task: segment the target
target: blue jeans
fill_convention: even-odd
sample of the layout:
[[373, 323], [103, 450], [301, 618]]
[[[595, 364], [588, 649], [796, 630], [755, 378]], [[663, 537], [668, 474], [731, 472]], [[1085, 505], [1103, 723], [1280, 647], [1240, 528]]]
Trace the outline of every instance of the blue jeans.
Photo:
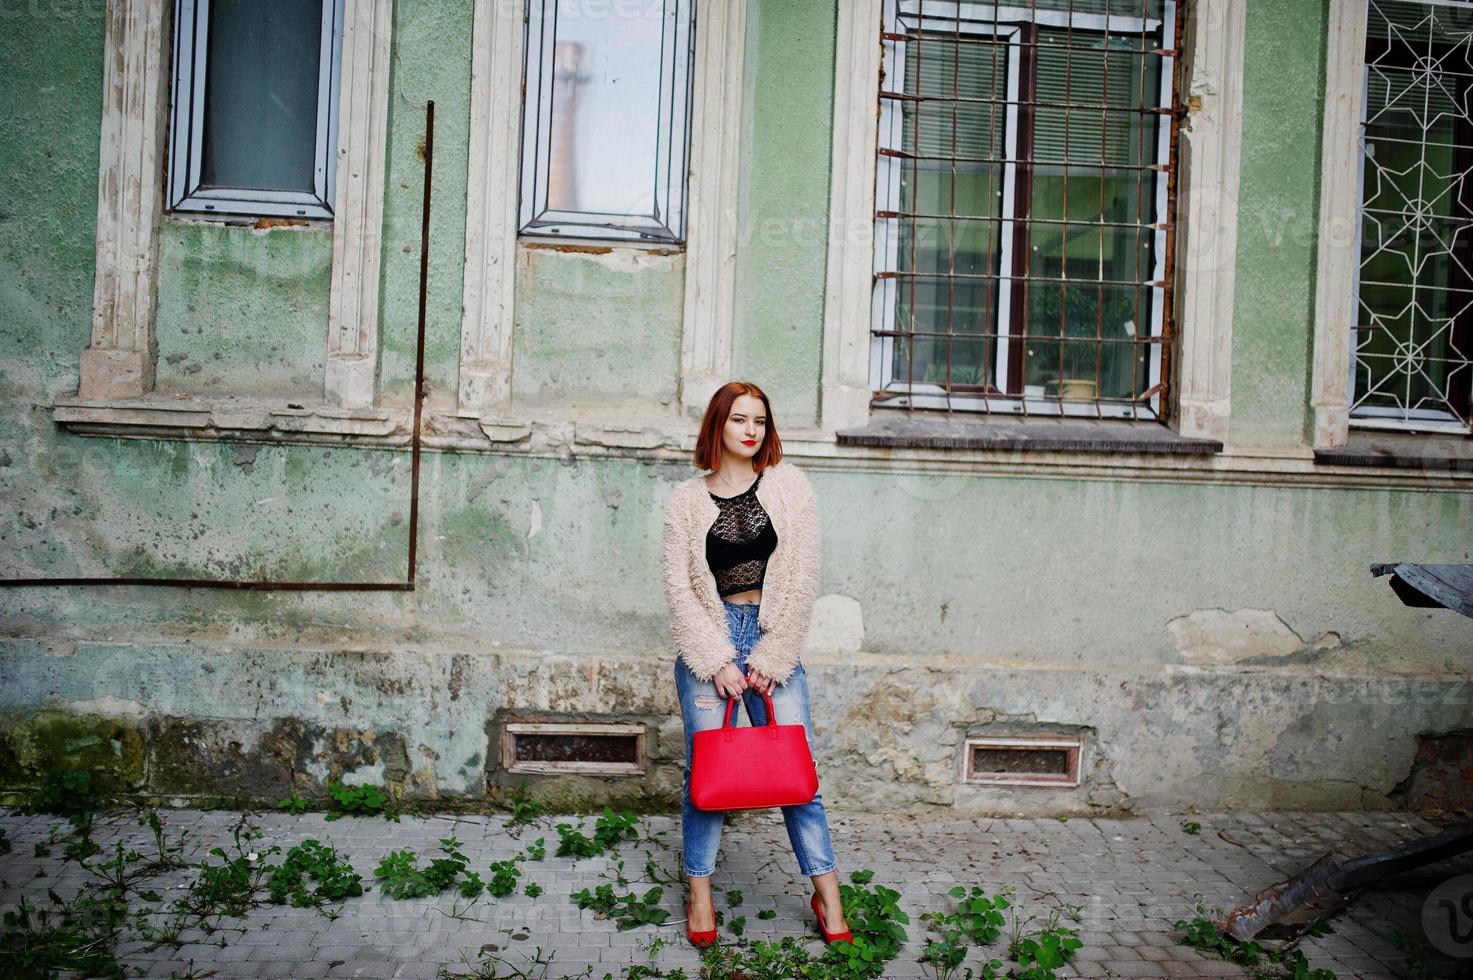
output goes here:
[[[694, 732], [723, 727], [727, 699], [718, 694], [713, 681], [699, 681], [677, 655], [674, 669], [684, 725], [686, 745], [682, 816], [684, 871], [689, 878], [713, 875], [725, 816], [723, 812], [697, 810], [690, 801], [690, 763]], [[802, 873], [811, 877], [837, 869], [821, 794], [815, 794], [810, 803], [781, 807], [787, 832]], [[803, 724], [811, 750], [814, 740], [806, 675], [800, 662], [786, 684], [774, 686], [770, 694], [778, 724]], [[737, 653], [736, 666], [747, 675], [746, 661], [762, 632], [758, 620], [759, 604], [723, 602], [732, 641]], [[750, 688], [744, 692], [742, 702], [751, 725], [767, 724], [766, 705], [760, 693]], [[733, 710], [733, 725], [739, 722], [740, 711]]]

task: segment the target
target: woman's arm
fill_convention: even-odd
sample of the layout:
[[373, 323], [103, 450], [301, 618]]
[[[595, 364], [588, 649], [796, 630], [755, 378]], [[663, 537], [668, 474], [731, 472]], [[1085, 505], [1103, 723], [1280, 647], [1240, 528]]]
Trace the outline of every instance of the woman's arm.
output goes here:
[[673, 497], [666, 507], [663, 536], [663, 566], [672, 637], [679, 653], [693, 676], [702, 681], [710, 681], [724, 665], [735, 661], [736, 651], [728, 632], [717, 629], [702, 607], [691, 580], [689, 560], [689, 528], [678, 498]]
[[793, 474], [792, 503], [792, 536], [790, 558], [792, 565], [778, 619], [771, 629], [763, 633], [747, 660], [747, 666], [783, 685], [797, 668], [819, 585], [820, 526], [816, 497], [805, 474], [795, 469]]

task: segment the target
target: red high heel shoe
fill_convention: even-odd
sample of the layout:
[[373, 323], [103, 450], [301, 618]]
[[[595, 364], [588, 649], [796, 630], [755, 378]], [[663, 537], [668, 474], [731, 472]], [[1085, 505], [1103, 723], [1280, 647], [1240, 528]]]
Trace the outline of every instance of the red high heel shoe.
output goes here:
[[716, 941], [718, 931], [714, 928], [702, 931], [693, 931], [690, 926], [690, 906], [688, 902], [686, 906], [687, 920], [687, 936], [691, 943], [698, 947], [712, 946]]
[[815, 893], [811, 898], [810, 904], [817, 918], [820, 931], [826, 944], [830, 944], [839, 941], [852, 942], [852, 933], [849, 929], [836, 933], [831, 933], [826, 929], [819, 895]]

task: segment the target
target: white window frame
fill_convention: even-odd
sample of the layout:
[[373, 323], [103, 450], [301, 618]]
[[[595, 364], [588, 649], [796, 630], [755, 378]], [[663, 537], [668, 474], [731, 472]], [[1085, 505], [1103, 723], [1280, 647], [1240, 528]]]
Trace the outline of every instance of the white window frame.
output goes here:
[[[664, 216], [554, 210], [546, 205], [550, 162], [550, 123], [553, 104], [553, 49], [556, 39], [556, 13], [559, 0], [527, 0], [523, 92], [519, 232], [522, 236], [643, 241], [657, 243], [682, 243], [685, 239], [687, 176], [690, 164], [697, 13], [694, 0], [664, 0], [664, 19], [672, 22], [665, 28], [661, 67], [662, 91], [654, 181], [657, 188], [668, 188], [668, 214]], [[677, 99], [667, 103], [663, 96], [667, 92], [680, 93]]]
[[[157, 347], [153, 338], [158, 276], [158, 245], [166, 188], [158, 176], [165, 172], [175, 0], [109, 0], [105, 28], [92, 333], [88, 348], [81, 352], [78, 395], [64, 406], [58, 398], [59, 414], [85, 412], [90, 419], [129, 425], [136, 401], [153, 395]], [[353, 95], [338, 116], [331, 276], [323, 400], [333, 411], [377, 409], [377, 359], [390, 56], [393, 28], [393, 0], [346, 0], [342, 6], [340, 89]], [[341, 427], [335, 417], [322, 424]]]
[[168, 210], [212, 214], [332, 218], [335, 192], [338, 106], [344, 0], [323, 0], [320, 43], [317, 121], [314, 154], [314, 188], [312, 192], [201, 186], [201, 175], [210, 0], [176, 0], [174, 32]]
[[[484, 431], [522, 431], [512, 403], [513, 357], [517, 255], [548, 240], [529, 237], [520, 241], [519, 166], [523, 128], [521, 91], [528, 0], [476, 0], [473, 39], [465, 264], [457, 416], [481, 420]], [[731, 377], [736, 262], [730, 261], [739, 244], [738, 198], [745, 82], [746, 0], [725, 0], [701, 8], [695, 22], [688, 184], [684, 205], [686, 217], [684, 296], [679, 389], [681, 415], [698, 418], [713, 391]], [[644, 249], [647, 243], [605, 240], [614, 249]]]
[[[870, 334], [870, 381], [875, 390], [902, 392], [914, 407], [1047, 415], [1129, 418], [1158, 419], [1162, 413], [1162, 393], [1157, 392], [1137, 407], [1105, 402], [1074, 402], [1011, 396], [948, 395], [942, 386], [928, 383], [910, 384], [893, 376], [894, 338]], [[1041, 25], [1139, 34], [1166, 26], [1165, 49], [1173, 49], [1177, 0], [1165, 0], [1161, 19], [1034, 10], [1020, 6], [997, 5], [993, 15], [959, 20], [962, 32], [1009, 37], [1007, 95], [1011, 104], [1017, 100], [1018, 66], [1017, 29], [1006, 24], [1027, 21]], [[1011, 311], [1013, 192], [1016, 163], [1016, 104], [1007, 106], [1004, 141], [1007, 162], [1004, 166], [998, 293], [994, 324], [998, 338], [990, 383], [1005, 391], [1010, 343], [1004, 341]], [[883, 0], [883, 30], [916, 30], [929, 17], [946, 22], [949, 30], [957, 29], [960, 5], [992, 8], [992, 4], [960, 4], [955, 0]], [[902, 160], [876, 153], [876, 210], [897, 210]], [[895, 268], [899, 219], [876, 219], [874, 271]], [[871, 300], [871, 330], [888, 330], [894, 322], [895, 280], [876, 280]], [[881, 103], [878, 127], [879, 148], [900, 149], [902, 114], [892, 99]], [[886, 41], [882, 44], [884, 79], [903, 79], [904, 41]], [[1160, 283], [1165, 279], [1166, 231], [1162, 226], [1155, 231], [1151, 281]], [[1163, 328], [1164, 286], [1151, 286], [1150, 337], [1161, 338]], [[1157, 107], [1170, 107], [1175, 58], [1163, 57]], [[1147, 390], [1160, 384], [1163, 343], [1152, 344], [1148, 367]], [[1156, 173], [1155, 206], [1157, 215], [1166, 215], [1168, 175], [1163, 171]], [[1170, 129], [1161, 125], [1156, 146], [1158, 162], [1170, 158]]]

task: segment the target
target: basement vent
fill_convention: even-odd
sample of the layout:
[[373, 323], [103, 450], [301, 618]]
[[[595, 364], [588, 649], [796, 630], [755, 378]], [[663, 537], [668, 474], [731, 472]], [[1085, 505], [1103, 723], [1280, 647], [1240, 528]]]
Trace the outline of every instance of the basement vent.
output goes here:
[[558, 723], [517, 722], [503, 725], [501, 747], [503, 767], [508, 772], [531, 773], [644, 774], [645, 728], [638, 724]]
[[1080, 784], [1081, 737], [1064, 736], [1026, 737], [1008, 736], [974, 736], [966, 739], [962, 782], [975, 784], [1074, 787]]

